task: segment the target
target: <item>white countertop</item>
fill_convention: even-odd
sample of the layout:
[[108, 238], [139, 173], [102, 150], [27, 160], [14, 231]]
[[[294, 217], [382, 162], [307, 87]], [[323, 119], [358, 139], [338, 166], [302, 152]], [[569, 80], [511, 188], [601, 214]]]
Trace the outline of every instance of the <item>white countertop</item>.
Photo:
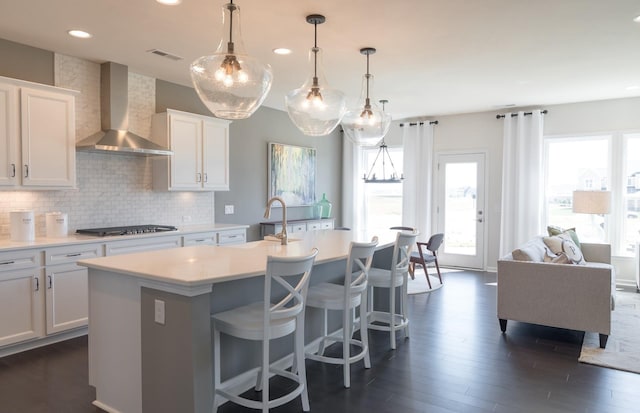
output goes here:
[[[270, 241], [264, 240], [229, 246], [196, 246], [82, 260], [77, 264], [93, 268], [133, 276], [148, 280], [157, 281], [184, 287], [193, 287], [261, 275], [265, 273], [267, 256], [297, 256], [309, 254], [314, 247], [320, 249], [315, 264], [347, 258], [350, 241], [371, 241], [371, 234], [332, 230], [319, 230], [302, 233], [292, 234], [288, 245], [282, 246], [279, 241]], [[379, 249], [392, 245], [395, 241], [396, 231], [389, 231], [379, 235]]]
[[179, 227], [177, 231], [171, 231], [152, 233], [129, 235], [100, 237], [87, 235], [71, 234], [65, 237], [56, 238], [38, 237], [33, 241], [23, 242], [13, 241], [9, 238], [0, 238], [0, 252], [33, 248], [56, 247], [81, 243], [99, 243], [131, 239], [147, 238], [164, 236], [179, 235], [194, 233], [238, 229], [245, 229], [249, 227], [248, 225], [230, 224], [206, 224], [204, 225], [195, 225]]

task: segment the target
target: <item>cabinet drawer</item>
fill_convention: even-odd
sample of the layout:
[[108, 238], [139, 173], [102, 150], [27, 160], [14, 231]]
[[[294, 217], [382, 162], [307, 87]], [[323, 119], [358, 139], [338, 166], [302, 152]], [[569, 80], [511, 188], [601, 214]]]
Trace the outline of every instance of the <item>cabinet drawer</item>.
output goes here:
[[321, 222], [321, 229], [333, 229], [334, 225], [332, 220], [331, 222]]
[[164, 237], [151, 238], [147, 239], [130, 240], [107, 243], [105, 249], [105, 255], [108, 256], [148, 251], [181, 247], [181, 237], [177, 236], [169, 237], [162, 236]]
[[296, 223], [291, 225], [291, 231], [289, 231], [293, 233], [298, 232], [306, 232], [307, 230], [307, 224], [305, 223]]
[[213, 232], [208, 232], [206, 233], [200, 233], [184, 235], [183, 238], [183, 247], [198, 245], [216, 245], [217, 241], [217, 233]]
[[235, 231], [224, 231], [218, 233], [218, 245], [224, 245], [246, 243], [246, 230], [237, 230]]
[[45, 266], [61, 264], [74, 263], [79, 260], [100, 257], [104, 255], [103, 250], [103, 244], [85, 244], [79, 245], [49, 248], [45, 250]]
[[317, 221], [312, 221], [314, 222], [310, 222], [307, 224], [307, 228], [309, 231], [322, 229], [322, 225], [321, 222]]
[[0, 272], [37, 267], [41, 265], [41, 252], [38, 250], [25, 250], [23, 251], [18, 251], [4, 252], [0, 253]]

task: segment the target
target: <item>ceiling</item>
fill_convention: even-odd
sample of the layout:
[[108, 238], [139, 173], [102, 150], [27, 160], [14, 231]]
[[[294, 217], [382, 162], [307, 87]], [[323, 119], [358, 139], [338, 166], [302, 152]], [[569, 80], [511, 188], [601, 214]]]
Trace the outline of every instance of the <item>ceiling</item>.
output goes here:
[[[387, 110], [396, 119], [409, 119], [457, 113], [497, 110], [511, 106], [531, 106], [635, 96], [640, 96], [640, 24], [632, 21], [640, 12], [638, 0], [402, 0], [234, 0], [241, 9], [242, 33], [248, 53], [273, 66], [274, 83], [264, 105], [283, 110], [285, 93], [301, 85], [310, 72], [307, 60], [308, 49], [313, 45], [313, 27], [304, 20], [308, 14], [320, 13], [326, 16], [326, 23], [318, 26], [318, 45], [324, 50], [324, 67], [327, 81], [355, 101], [360, 92], [361, 79], [366, 69], [366, 58], [358, 52], [361, 47], [376, 47], [370, 66], [375, 79], [372, 94], [373, 99], [388, 99]], [[187, 68], [195, 58], [215, 52], [220, 38], [222, 0], [183, 0], [179, 6], [164, 6], [152, 0], [0, 0], [0, 38], [98, 62], [111, 61], [127, 65], [131, 71], [176, 83], [191, 86]], [[90, 40], [73, 39], [65, 33], [71, 28], [79, 28], [94, 34]], [[176, 62], [148, 53], [149, 49], [159, 49], [184, 58]], [[278, 46], [294, 50], [289, 56], [279, 56], [271, 53]]]

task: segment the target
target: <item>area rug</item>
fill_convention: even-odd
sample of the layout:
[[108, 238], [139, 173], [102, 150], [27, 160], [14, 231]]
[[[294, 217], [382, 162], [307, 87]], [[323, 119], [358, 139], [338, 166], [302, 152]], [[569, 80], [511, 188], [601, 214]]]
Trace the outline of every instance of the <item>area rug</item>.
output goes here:
[[[418, 267], [415, 271], [415, 279], [408, 278], [407, 291], [409, 295], [415, 294], [419, 294], [431, 292], [442, 288], [443, 284], [441, 284], [436, 272], [435, 273], [435, 268], [429, 270], [435, 274], [433, 275], [429, 275], [430, 282], [432, 287], [430, 289], [426, 280], [423, 269]], [[461, 271], [456, 269], [452, 269], [440, 268], [441, 274]]]
[[605, 349], [599, 348], [599, 339], [598, 334], [586, 332], [579, 360], [581, 362], [640, 374], [640, 293], [619, 291], [616, 294], [616, 306], [612, 314], [612, 330]]

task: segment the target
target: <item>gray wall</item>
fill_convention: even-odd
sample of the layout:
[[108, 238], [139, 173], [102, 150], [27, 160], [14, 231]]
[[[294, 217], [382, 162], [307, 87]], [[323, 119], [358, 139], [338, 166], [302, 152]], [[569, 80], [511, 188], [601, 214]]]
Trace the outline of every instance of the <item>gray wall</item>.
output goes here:
[[[317, 148], [317, 168], [316, 195], [319, 200], [324, 192], [332, 204], [332, 214], [339, 226], [341, 222], [342, 165], [342, 142], [340, 134], [336, 129], [332, 134], [322, 137], [311, 137], [303, 135], [290, 120], [286, 112], [264, 107], [260, 107], [249, 119], [234, 121], [230, 127], [230, 191], [215, 192], [215, 222], [249, 224], [248, 240], [258, 240], [260, 231], [259, 222], [265, 221], [263, 216], [268, 195], [267, 162], [268, 143], [273, 142]], [[212, 115], [199, 100], [194, 89], [163, 81], [156, 81], [156, 111], [160, 112], [169, 108], [207, 115]], [[287, 210], [288, 219], [299, 219], [312, 218], [311, 207], [294, 207]], [[224, 205], [234, 205], [235, 213], [231, 215], [224, 215]], [[282, 215], [278, 207], [272, 211], [271, 220], [280, 220]]]
[[32, 47], [2, 39], [0, 39], [0, 76], [8, 77], [50, 85], [54, 85], [54, 52]]

